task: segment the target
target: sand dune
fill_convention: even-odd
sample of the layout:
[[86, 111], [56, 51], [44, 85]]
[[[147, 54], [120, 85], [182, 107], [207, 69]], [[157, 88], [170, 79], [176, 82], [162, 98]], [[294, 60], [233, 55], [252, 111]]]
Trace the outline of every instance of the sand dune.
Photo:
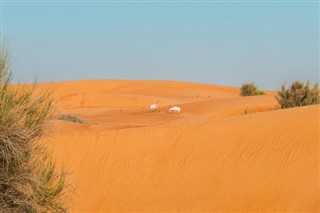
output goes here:
[[[79, 186], [71, 211], [76, 212], [230, 212], [284, 212], [295, 211], [314, 212], [319, 211], [319, 133], [320, 109], [319, 105], [284, 110], [274, 110], [276, 103], [273, 97], [275, 93], [271, 91], [264, 96], [246, 97], [238, 97], [239, 90], [234, 88], [179, 82], [155, 81], [80, 81], [41, 85], [59, 88], [57, 95], [62, 113], [76, 114], [89, 121], [84, 125], [61, 121], [53, 121], [53, 131], [49, 137], [44, 139], [51, 147], [58, 162], [64, 165], [72, 173], [71, 178]], [[179, 103], [184, 112], [178, 116], [166, 113], [167, 106]], [[148, 112], [147, 107], [157, 100], [160, 105], [160, 112], [154, 113]], [[251, 113], [243, 115], [244, 108]]]
[[[90, 121], [94, 129], [119, 129], [146, 126], [172, 123], [173, 122], [190, 121], [211, 119], [242, 114], [247, 108], [251, 111], [265, 111], [275, 108], [276, 102], [274, 98], [275, 92], [267, 92], [268, 95], [251, 97], [239, 97], [239, 88], [217, 86], [213, 85], [166, 81], [147, 81], [102, 80], [98, 81], [81, 81], [65, 82], [40, 85], [46, 87], [54, 88], [60, 105], [60, 112], [63, 114], [74, 114]], [[167, 111], [170, 105], [180, 105], [185, 112], [178, 116], [168, 115]], [[160, 107], [158, 113], [150, 113], [149, 108], [150, 104], [158, 102]], [[57, 125], [58, 129], [62, 125]]]
[[54, 87], [59, 94], [59, 99], [62, 106], [67, 109], [89, 107], [120, 107], [145, 106], [150, 104], [148, 103], [158, 101], [163, 104], [176, 104], [187, 103], [193, 100], [198, 96], [198, 98], [227, 98], [237, 96], [239, 92], [237, 88], [216, 86], [210, 85], [181, 82], [167, 81], [137, 81], [115, 80], [102, 80], [98, 81], [77, 81], [54, 83], [49, 84], [50, 87]]

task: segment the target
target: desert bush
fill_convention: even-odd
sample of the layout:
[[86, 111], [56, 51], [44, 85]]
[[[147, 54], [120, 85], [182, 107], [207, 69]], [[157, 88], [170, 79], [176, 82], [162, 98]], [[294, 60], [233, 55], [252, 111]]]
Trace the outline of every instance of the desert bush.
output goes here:
[[63, 212], [67, 212], [66, 200], [64, 200], [67, 196], [65, 188], [69, 186], [66, 181], [66, 174], [62, 169], [62, 172], [57, 169], [55, 164], [51, 157], [47, 155], [48, 156], [43, 157], [42, 162], [38, 167], [36, 172], [39, 174], [39, 178], [40, 184], [35, 193], [36, 202], [39, 206], [39, 212], [56, 212], [58, 213]]
[[262, 91], [260, 89], [259, 91], [256, 85], [254, 84], [256, 83], [245, 83], [247, 84], [243, 84], [240, 89], [240, 95], [243, 96], [249, 96], [262, 95], [266, 94]]
[[318, 83], [315, 83], [315, 84], [311, 90], [310, 85], [308, 81], [306, 84], [298, 81], [294, 81], [287, 89], [285, 84], [282, 84], [281, 88], [278, 92], [275, 98], [277, 99], [278, 103], [281, 107], [282, 108], [287, 108], [303, 106], [309, 105], [316, 104], [320, 103], [319, 88]]
[[59, 120], [69, 121], [71, 122], [83, 124], [87, 122], [85, 120], [78, 117], [74, 115], [59, 115]]
[[[0, 212], [12, 213], [37, 212], [65, 212], [66, 210], [63, 204], [57, 201], [60, 200], [62, 193], [47, 194], [47, 191], [42, 189], [51, 189], [55, 191], [59, 188], [63, 188], [65, 176], [64, 172], [56, 170], [52, 165], [43, 161], [46, 155], [46, 150], [36, 141], [44, 135], [46, 123], [52, 116], [54, 111], [54, 102], [49, 93], [36, 91], [35, 86], [20, 88], [11, 84], [11, 74], [8, 61], [8, 52], [1, 44], [0, 49]], [[47, 176], [51, 173], [55, 177], [55, 181], [45, 181]], [[47, 199], [50, 198], [49, 202], [42, 202], [43, 199], [38, 199], [39, 197]]]

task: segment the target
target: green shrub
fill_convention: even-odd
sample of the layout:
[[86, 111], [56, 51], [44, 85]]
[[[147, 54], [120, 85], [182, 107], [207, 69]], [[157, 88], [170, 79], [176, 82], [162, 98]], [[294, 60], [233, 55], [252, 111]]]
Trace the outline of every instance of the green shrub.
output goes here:
[[264, 95], [265, 93], [263, 91], [259, 90], [258, 89], [255, 84], [256, 83], [245, 83], [247, 84], [243, 84], [240, 89], [240, 95], [243, 96], [247, 96]]
[[285, 84], [282, 84], [281, 88], [278, 92], [275, 98], [276, 98], [281, 108], [287, 108], [303, 106], [316, 104], [320, 103], [319, 88], [318, 83], [315, 83], [314, 87], [311, 89], [308, 81], [306, 84], [302, 83], [303, 82], [295, 81], [289, 86], [288, 90]]
[[[54, 103], [49, 93], [36, 91], [35, 86], [22, 88], [11, 84], [11, 76], [8, 64], [8, 53], [0, 43], [0, 143], [0, 212], [16, 213], [25, 212], [48, 212], [47, 210], [51, 208], [50, 212], [65, 212], [66, 208], [56, 200], [61, 200], [62, 193], [56, 193], [53, 195], [46, 194], [43, 188], [49, 188], [54, 189], [63, 187], [65, 177], [64, 173], [51, 168], [53, 164], [47, 164], [43, 160], [47, 154], [42, 145], [36, 141], [44, 135], [46, 122], [52, 117], [54, 110]], [[48, 182], [43, 180], [44, 176], [48, 175], [48, 171], [54, 173], [55, 181]], [[51, 195], [50, 202], [40, 202], [38, 197], [44, 197], [46, 198]], [[50, 205], [58, 203], [60, 205]]]

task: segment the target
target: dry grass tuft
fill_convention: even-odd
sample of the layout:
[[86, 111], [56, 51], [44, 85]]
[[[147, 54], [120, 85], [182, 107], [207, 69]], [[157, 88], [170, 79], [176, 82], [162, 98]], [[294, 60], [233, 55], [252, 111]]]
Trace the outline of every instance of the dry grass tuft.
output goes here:
[[78, 117], [74, 115], [59, 115], [59, 120], [69, 121], [71, 122], [83, 124], [87, 123], [87, 121]]
[[0, 212], [20, 213], [21, 212], [66, 212], [66, 209], [62, 203], [58, 202], [62, 193], [65, 183], [65, 176], [63, 172], [58, 172], [52, 163], [45, 163], [49, 160], [43, 161], [47, 153], [40, 144], [35, 143], [45, 132], [45, 126], [47, 121], [53, 116], [54, 108], [54, 102], [49, 92], [38, 92], [35, 90], [36, 86], [28, 87], [22, 87], [12, 86], [11, 81], [11, 74], [8, 63], [9, 57], [8, 51], [2, 45], [0, 48]]

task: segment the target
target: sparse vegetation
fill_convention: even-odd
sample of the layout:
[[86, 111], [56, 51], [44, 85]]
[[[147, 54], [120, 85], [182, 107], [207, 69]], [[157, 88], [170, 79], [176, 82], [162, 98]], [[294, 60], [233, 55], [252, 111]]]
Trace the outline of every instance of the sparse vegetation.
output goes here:
[[288, 90], [285, 84], [282, 84], [281, 88], [278, 92], [275, 98], [276, 98], [281, 108], [287, 108], [303, 106], [316, 104], [320, 103], [319, 88], [318, 83], [315, 84], [311, 90], [310, 86], [308, 81], [306, 84], [302, 83], [303, 82], [295, 81], [289, 86]]
[[41, 144], [36, 142], [41, 137], [44, 135], [46, 122], [52, 117], [54, 110], [54, 103], [49, 93], [36, 91], [35, 87], [20, 87], [11, 85], [11, 75], [8, 62], [8, 52], [0, 43], [0, 146], [0, 212], [8, 213], [37, 212], [66, 212], [67, 209], [62, 201], [64, 195], [65, 183], [65, 173], [56, 169], [52, 161], [46, 157], [47, 153]]
[[40, 184], [35, 193], [36, 202], [39, 206], [39, 212], [54, 212], [58, 213], [63, 212], [67, 212], [67, 209], [64, 198], [68, 197], [67, 196], [65, 188], [69, 186], [66, 181], [66, 172], [58, 172], [57, 168], [52, 159], [51, 156], [46, 156], [42, 159], [43, 161], [37, 169], [37, 173], [39, 174], [39, 178]]
[[243, 84], [240, 89], [240, 95], [243, 96], [248, 96], [263, 95], [265, 94], [264, 91], [259, 90], [255, 84], [256, 83], [245, 83], [247, 84]]
[[249, 114], [250, 112], [249, 108], [247, 107], [246, 107], [243, 112], [243, 114]]
[[85, 120], [78, 117], [74, 115], [60, 115], [59, 118], [59, 120], [69, 121], [71, 122], [83, 124], [87, 123], [87, 121], [85, 121]]

